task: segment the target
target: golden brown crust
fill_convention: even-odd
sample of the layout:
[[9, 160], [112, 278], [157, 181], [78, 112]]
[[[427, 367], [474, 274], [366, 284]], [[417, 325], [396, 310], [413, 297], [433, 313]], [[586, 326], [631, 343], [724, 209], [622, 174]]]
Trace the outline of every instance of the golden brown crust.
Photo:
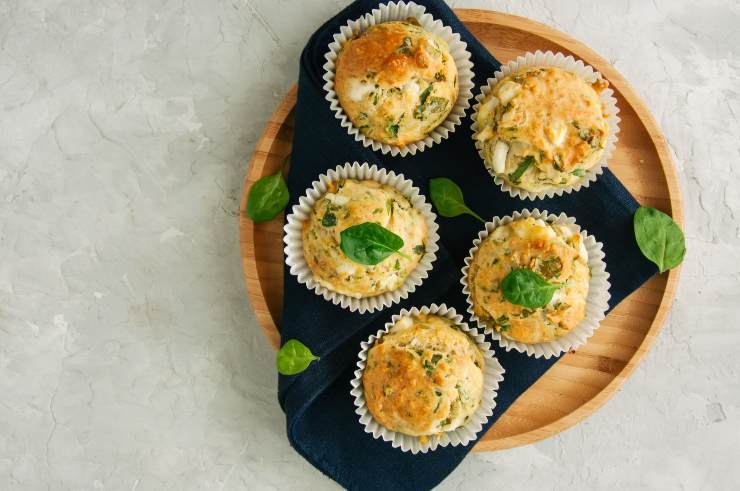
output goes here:
[[[385, 22], [371, 27], [361, 35], [347, 43], [340, 53], [337, 63], [337, 73], [336, 82], [338, 86], [343, 85], [346, 78], [364, 78], [368, 71], [377, 73], [379, 83], [393, 86], [405, 83], [412, 72], [427, 78], [432, 78], [438, 65], [430, 62], [429, 57], [426, 53], [424, 43], [428, 42], [421, 34], [420, 27], [401, 22]], [[418, 38], [419, 42], [412, 49], [410, 55], [398, 49], [403, 45], [406, 37]]]
[[[568, 333], [584, 319], [590, 272], [580, 234], [572, 233], [566, 226], [553, 226], [531, 218], [524, 218], [499, 227], [481, 243], [472, 260], [467, 279], [475, 314], [489, 326], [508, 338], [526, 343], [550, 341]], [[500, 283], [510, 271], [519, 268], [528, 268], [542, 275], [547, 281], [565, 285], [557, 291], [551, 303], [539, 309], [529, 309], [506, 301], [500, 290]]]
[[424, 30], [415, 23], [400, 21], [394, 21], [375, 25], [344, 45], [338, 56], [335, 75], [335, 88], [340, 104], [354, 125], [369, 138], [395, 145], [402, 146], [422, 138], [446, 118], [456, 101], [458, 92], [456, 67], [444, 40]]
[[401, 318], [388, 334], [379, 339], [368, 353], [367, 364], [362, 377], [366, 402], [373, 417], [383, 426], [394, 431], [416, 436], [431, 435], [445, 431], [450, 431], [464, 424], [479, 406], [483, 388], [484, 357], [471, 337], [451, 326], [450, 320], [435, 314]]

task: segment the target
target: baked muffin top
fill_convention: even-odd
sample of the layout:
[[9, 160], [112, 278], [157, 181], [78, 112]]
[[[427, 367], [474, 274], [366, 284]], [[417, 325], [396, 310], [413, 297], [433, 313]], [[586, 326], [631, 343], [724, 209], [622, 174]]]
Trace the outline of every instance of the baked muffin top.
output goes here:
[[434, 314], [421, 314], [414, 316], [404, 316], [397, 321], [387, 334], [378, 339], [368, 352], [367, 362], [362, 378], [366, 402], [369, 410], [377, 422], [391, 430], [414, 436], [427, 436], [456, 429], [464, 424], [480, 405], [482, 395], [485, 362], [483, 355], [472, 338], [455, 327], [450, 319]]
[[[535, 343], [553, 340], [568, 333], [585, 318], [586, 305], [590, 276], [587, 252], [580, 234], [573, 231], [569, 226], [546, 223], [542, 220], [528, 217], [498, 227], [481, 243], [470, 264], [467, 279], [475, 315], [489, 328], [494, 329], [507, 338], [525, 343]], [[525, 267], [540, 274], [549, 282], [564, 285], [554, 292], [551, 302], [542, 308], [530, 309], [507, 302], [501, 290], [501, 282], [511, 270]]]
[[556, 67], [526, 67], [502, 79], [482, 102], [477, 114], [478, 130], [476, 137], [480, 142], [487, 167], [512, 186], [535, 192], [573, 185], [585, 175], [586, 171], [596, 165], [604, 152], [609, 128], [606, 111], [598, 93], [608, 85], [602, 78], [591, 84], [574, 73]]
[[339, 54], [335, 74], [335, 90], [342, 108], [354, 125], [363, 134], [369, 138], [392, 145], [403, 146], [423, 138], [445, 120], [457, 100], [458, 90], [457, 69], [446, 42], [439, 37], [422, 29], [414, 18], [404, 21], [393, 21], [374, 25], [345, 44]]
[[[317, 282], [329, 289], [339, 293], [357, 298], [373, 296], [401, 287], [408, 275], [417, 265], [425, 253], [428, 237], [427, 223], [421, 212], [413, 207], [409, 200], [395, 188], [370, 180], [347, 179], [331, 183], [326, 194], [318, 200], [313, 208], [311, 217], [303, 223], [302, 238], [305, 259]], [[396, 253], [375, 265], [366, 265], [353, 262], [340, 249], [340, 234], [342, 230], [366, 222], [376, 222], [402, 238], [405, 243], [401, 251], [406, 257]]]

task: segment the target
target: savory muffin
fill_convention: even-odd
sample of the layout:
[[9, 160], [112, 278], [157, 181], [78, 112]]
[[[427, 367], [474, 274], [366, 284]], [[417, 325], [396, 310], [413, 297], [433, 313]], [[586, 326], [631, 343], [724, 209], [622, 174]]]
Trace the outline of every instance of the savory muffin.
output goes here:
[[[587, 252], [580, 234], [573, 231], [569, 226], [547, 223], [542, 220], [528, 217], [498, 227], [480, 244], [470, 264], [467, 280], [475, 315], [490, 329], [494, 329], [507, 338], [525, 343], [533, 343], [550, 341], [566, 334], [579, 324], [585, 317], [590, 275]], [[511, 270], [526, 268], [538, 273], [550, 283], [563, 285], [554, 293], [551, 301], [542, 308], [530, 309], [507, 302], [501, 290], [501, 282]]]
[[480, 143], [486, 166], [511, 186], [534, 192], [540, 192], [572, 185], [582, 178], [588, 170], [597, 164], [604, 152], [609, 128], [606, 111], [598, 94], [608, 85], [602, 78], [591, 84], [574, 73], [556, 67], [526, 67], [501, 79], [482, 102], [477, 113], [478, 131], [475, 137]]
[[431, 314], [413, 316], [404, 316], [396, 322], [387, 334], [378, 339], [368, 352], [366, 367], [363, 372], [362, 380], [367, 407], [376, 421], [387, 429], [413, 436], [427, 436], [456, 429], [464, 424], [480, 405], [482, 394], [485, 362], [483, 355], [472, 338], [455, 327], [451, 319]]
[[[302, 238], [305, 259], [317, 282], [329, 289], [342, 294], [358, 298], [377, 295], [400, 287], [410, 272], [416, 267], [426, 250], [428, 230], [424, 216], [397, 189], [375, 181], [347, 179], [331, 183], [326, 194], [315, 203], [310, 219], [303, 223]], [[405, 243], [398, 254], [394, 254], [375, 265], [366, 265], [353, 262], [340, 249], [340, 234], [344, 229], [366, 222], [375, 222], [401, 237]]]
[[422, 29], [413, 17], [403, 21], [393, 21], [374, 25], [344, 45], [338, 56], [335, 75], [335, 90], [342, 108], [354, 125], [363, 134], [369, 138], [389, 144], [400, 146], [422, 139], [445, 119], [453, 107], [458, 95], [457, 69], [446, 42], [439, 37]]

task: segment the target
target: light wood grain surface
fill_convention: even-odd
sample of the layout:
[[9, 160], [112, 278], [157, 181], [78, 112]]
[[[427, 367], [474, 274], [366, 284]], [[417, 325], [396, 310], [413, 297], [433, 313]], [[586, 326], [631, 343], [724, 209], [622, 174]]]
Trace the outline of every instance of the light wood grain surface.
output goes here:
[[[680, 271], [675, 269], [668, 273], [654, 277], [626, 299], [610, 313], [594, 336], [578, 352], [566, 354], [516, 401], [476, 445], [476, 451], [497, 450], [531, 443], [565, 430], [595, 411], [616, 392], [648, 352], [658, 334], [673, 301]], [[609, 63], [587, 47], [563, 33], [539, 23], [512, 15], [480, 10], [458, 9], [455, 13], [499, 61], [505, 62], [526, 51], [551, 50], [574, 55], [601, 72], [611, 84], [617, 98], [621, 116], [619, 143], [608, 166], [642, 204], [653, 206], [669, 214], [683, 227], [682, 201], [677, 176], [665, 141], [654, 119], [626, 81]], [[240, 239], [243, 270], [250, 300], [266, 337], [275, 349], [279, 346], [279, 331], [283, 283], [282, 216], [263, 224], [253, 224], [242, 211], [240, 218]], [[245, 208], [247, 191], [258, 178], [277, 172], [291, 149], [296, 89], [294, 85], [271, 117], [252, 155], [245, 181], [241, 209]]]

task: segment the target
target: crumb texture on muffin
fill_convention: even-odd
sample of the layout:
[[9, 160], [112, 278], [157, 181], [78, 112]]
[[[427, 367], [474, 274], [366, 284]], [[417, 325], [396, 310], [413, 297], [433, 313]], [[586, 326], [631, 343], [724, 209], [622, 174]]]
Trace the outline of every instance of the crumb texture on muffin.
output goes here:
[[[317, 282], [335, 292], [357, 298], [373, 296], [400, 288], [409, 274], [417, 265], [425, 253], [428, 237], [427, 223], [423, 214], [412, 206], [408, 199], [395, 188], [370, 180], [346, 179], [331, 183], [327, 193], [316, 202], [310, 218], [303, 224], [302, 235], [304, 257]], [[401, 251], [407, 258], [395, 253], [376, 265], [365, 265], [353, 262], [340, 249], [340, 234], [344, 229], [366, 222], [375, 222], [403, 238], [404, 245]]]
[[420, 140], [445, 120], [457, 100], [458, 92], [457, 69], [446, 42], [439, 37], [422, 29], [414, 18], [406, 21], [392, 21], [374, 25], [345, 44], [339, 54], [335, 74], [335, 90], [341, 106], [355, 127], [369, 138], [393, 145], [402, 146]]
[[501, 79], [482, 102], [477, 113], [478, 130], [476, 138], [480, 142], [486, 166], [510, 185], [534, 192], [570, 186], [582, 179], [586, 172], [598, 163], [604, 152], [609, 128], [606, 111], [598, 94], [607, 86], [602, 78], [591, 84], [574, 73], [555, 67], [526, 67]]
[[[503, 336], [520, 342], [531, 343], [550, 341], [567, 334], [585, 318], [586, 305], [590, 276], [587, 252], [581, 235], [567, 225], [549, 224], [540, 219], [526, 217], [498, 227], [481, 243], [470, 264], [467, 280], [475, 315], [490, 329], [494, 329]], [[504, 297], [500, 287], [502, 281], [510, 271], [519, 268], [527, 268], [540, 274], [549, 282], [564, 285], [554, 293], [550, 303], [541, 308], [530, 309], [508, 302]]]
[[478, 408], [482, 398], [485, 361], [483, 355], [474, 340], [456, 327], [450, 319], [434, 314], [421, 314], [414, 316], [403, 316], [396, 322], [387, 334], [378, 339], [368, 352], [367, 364], [362, 376], [365, 398], [369, 410], [377, 422], [388, 429], [413, 436], [428, 436], [453, 430], [465, 424]]

